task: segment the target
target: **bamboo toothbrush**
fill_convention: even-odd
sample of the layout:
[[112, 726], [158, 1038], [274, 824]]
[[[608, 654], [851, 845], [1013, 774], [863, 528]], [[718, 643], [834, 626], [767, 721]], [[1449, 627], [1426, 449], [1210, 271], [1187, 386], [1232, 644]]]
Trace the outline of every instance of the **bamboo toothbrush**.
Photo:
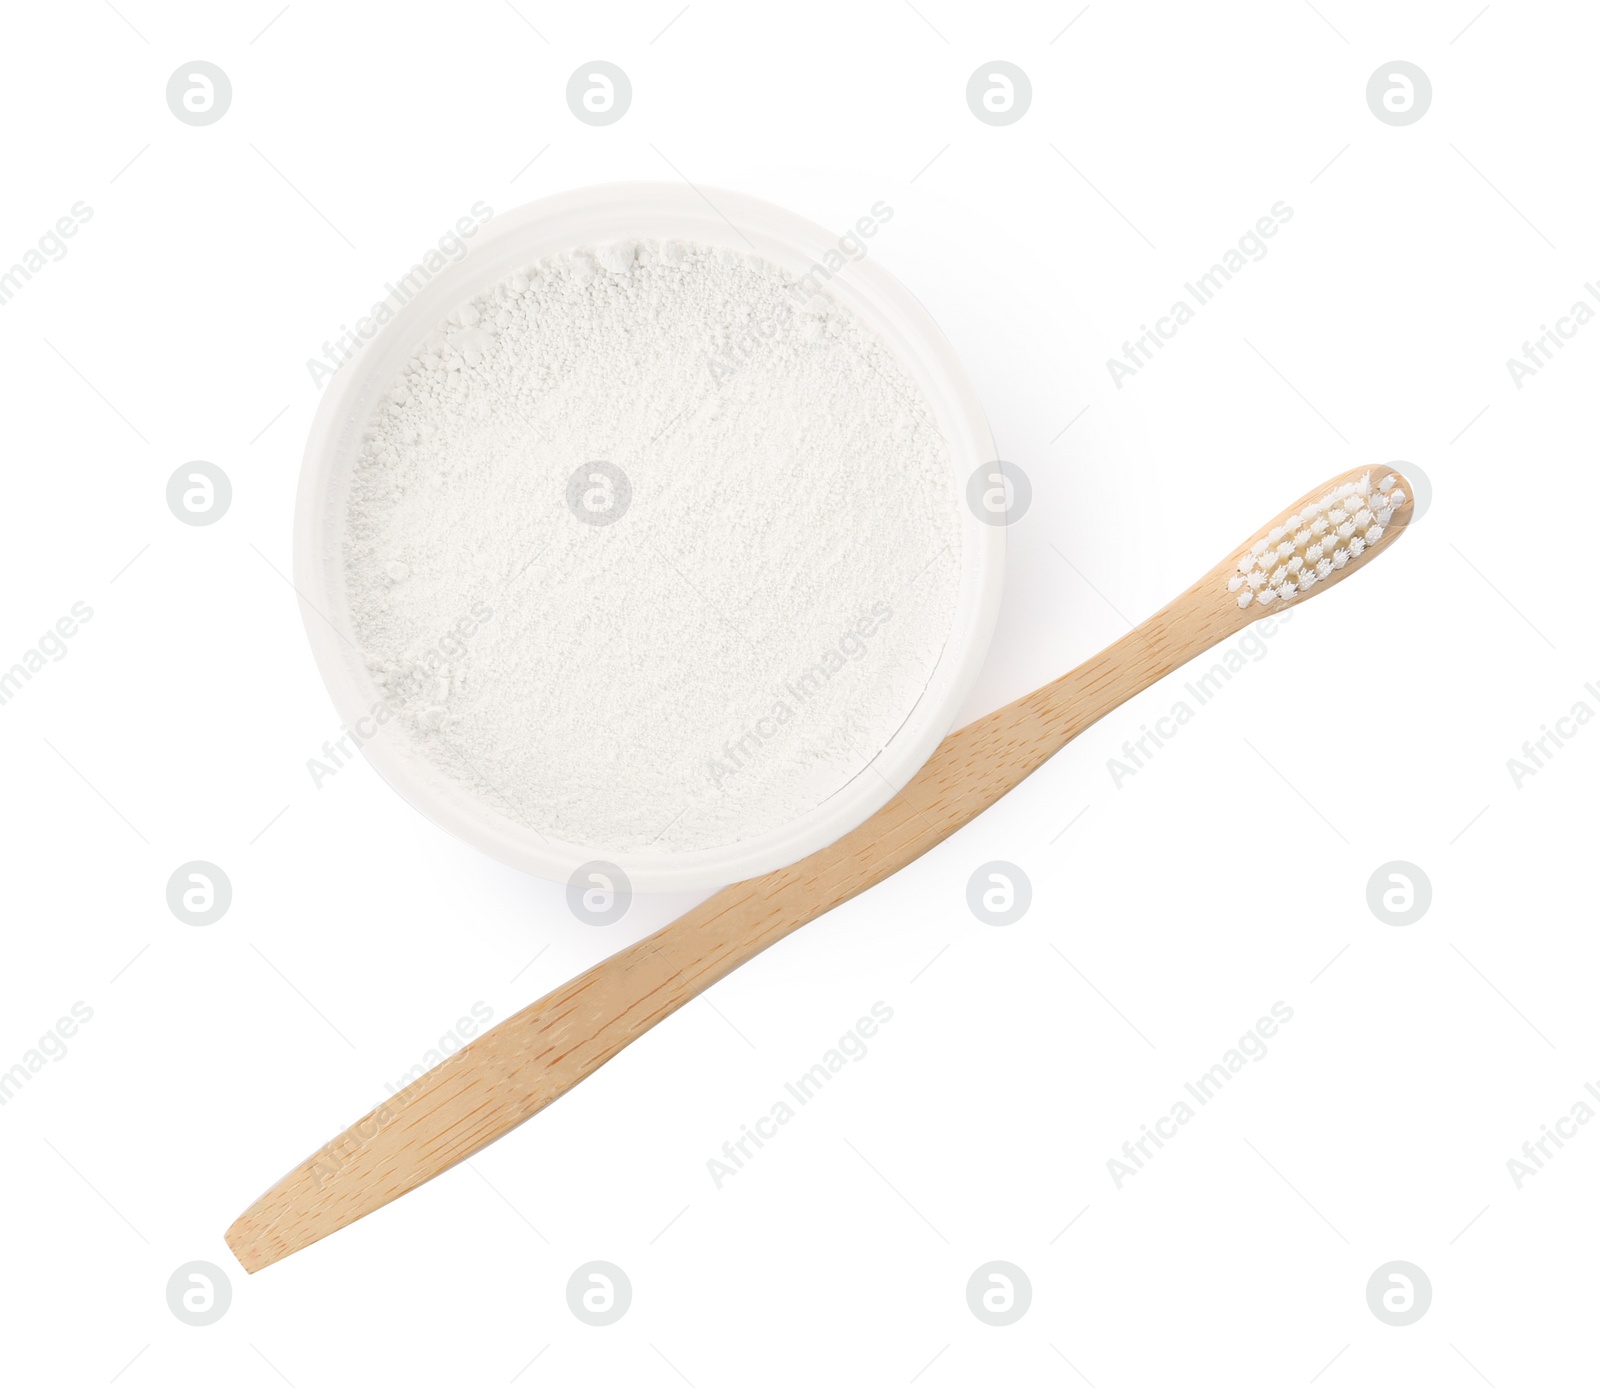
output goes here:
[[728, 887], [654, 934], [617, 953], [490, 1029], [332, 1140], [263, 1195], [229, 1228], [225, 1239], [245, 1269], [253, 1273], [369, 1214], [468, 1157], [537, 1113], [667, 1016], [771, 944], [914, 861], [998, 800], [1086, 728], [1144, 689], [1256, 619], [1339, 582], [1390, 545], [1412, 517], [1413, 499], [1403, 476], [1360, 468], [1317, 488], [1144, 623], [1065, 676], [949, 735], [900, 793], [854, 832], [786, 868]]

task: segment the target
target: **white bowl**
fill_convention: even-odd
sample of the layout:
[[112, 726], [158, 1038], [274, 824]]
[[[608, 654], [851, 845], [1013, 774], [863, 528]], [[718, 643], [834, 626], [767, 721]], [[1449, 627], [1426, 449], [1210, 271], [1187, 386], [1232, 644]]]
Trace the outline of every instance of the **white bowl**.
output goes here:
[[[998, 611], [1004, 567], [1004, 527], [983, 523], [962, 505], [962, 572], [949, 638], [919, 703], [873, 764], [824, 802], [779, 830], [717, 848], [690, 852], [615, 852], [542, 838], [454, 780], [421, 753], [395, 718], [375, 727], [369, 714], [383, 699], [353, 638], [344, 569], [343, 530], [354, 463], [373, 409], [420, 343], [448, 312], [521, 266], [585, 245], [625, 239], [675, 239], [754, 252], [800, 275], [838, 249], [840, 236], [773, 205], [737, 193], [672, 184], [607, 184], [568, 192], [493, 217], [469, 243], [471, 252], [433, 277], [329, 382], [308, 438], [296, 506], [294, 572], [312, 651], [341, 719], [364, 736], [362, 751], [380, 774], [422, 814], [504, 863], [563, 882], [581, 865], [602, 859], [621, 868], [635, 891], [695, 891], [743, 880], [794, 862], [858, 827], [912, 777], [949, 730], [986, 654]], [[964, 499], [972, 472], [995, 459], [994, 445], [978, 399], [949, 344], [916, 299], [868, 255], [827, 280], [824, 292], [845, 304], [889, 345], [920, 387], [944, 434], [952, 466], [952, 493]]]

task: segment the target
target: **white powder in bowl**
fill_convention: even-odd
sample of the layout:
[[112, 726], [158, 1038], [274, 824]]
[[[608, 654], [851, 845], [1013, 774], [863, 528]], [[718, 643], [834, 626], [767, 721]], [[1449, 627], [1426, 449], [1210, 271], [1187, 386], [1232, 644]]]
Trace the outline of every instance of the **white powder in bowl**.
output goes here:
[[527, 268], [463, 304], [424, 341], [371, 422], [351, 485], [343, 545], [354, 636], [395, 715], [389, 726], [488, 806], [547, 839], [609, 852], [718, 848], [782, 828], [861, 776], [922, 697], [952, 626], [961, 568], [961, 524], [946, 443], [920, 390], [894, 354], [846, 308], [771, 263], [723, 248], [646, 241], [597, 246]]

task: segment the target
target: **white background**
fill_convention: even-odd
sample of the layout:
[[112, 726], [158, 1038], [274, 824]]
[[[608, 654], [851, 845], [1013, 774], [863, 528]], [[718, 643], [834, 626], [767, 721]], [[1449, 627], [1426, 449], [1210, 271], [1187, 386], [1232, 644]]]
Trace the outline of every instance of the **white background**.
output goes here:
[[[79, 999], [94, 1018], [1, 1109], [3, 1377], [76, 1384], [693, 1383], [1475, 1384], [1570, 1383], [1591, 1359], [1599, 1131], [1586, 1127], [1518, 1190], [1505, 1164], [1600, 1081], [1592, 979], [1593, 723], [1518, 789], [1506, 762], [1600, 678], [1591, 610], [1596, 325], [1518, 390], [1504, 364], [1597, 280], [1595, 14], [1583, 4], [1178, 3], [689, 5], [208, 6], [86, 0], [9, 12], [2, 262], [18, 257], [79, 199], [94, 217], [0, 312], [7, 464], [0, 665], [9, 666], [79, 600], [95, 615], [0, 713], [6, 856], [0, 1069], [15, 1063]], [[304, 764], [340, 729], [310, 661], [286, 572], [299, 449], [319, 397], [304, 365], [480, 198], [498, 210], [591, 181], [680, 178], [769, 198], [840, 231], [881, 198], [897, 210], [871, 252], [925, 301], [971, 370], [1002, 452], [1033, 478], [1033, 509], [1012, 531], [1006, 602], [974, 717], [1084, 660], [1191, 581], [1268, 515], [1344, 468], [1409, 459], [1432, 479], [1434, 505], [1391, 554], [1296, 617], [1138, 774], [1115, 785], [1107, 758], [1184, 695], [1181, 674], [1119, 710], [942, 848], [721, 982], [532, 1123], [398, 1204], [251, 1278], [220, 1235], [260, 1190], [378, 1100], [477, 1001], [503, 1017], [689, 904], [648, 898], [604, 931], [574, 922], [561, 889], [481, 858], [416, 815], [360, 761], [315, 789]], [[869, 1050], [720, 1190], [705, 1163], [879, 999], [895, 1010]], [[1140, 375], [1116, 389], [1104, 362], [1281, 199], [1293, 220]], [[1106, 1163], [1279, 999], [1295, 1010], [1268, 1050], [1119, 1190]], [[630, 74], [633, 107], [610, 128], [581, 125], [564, 104], [569, 73], [600, 57]], [[180, 526], [163, 499], [168, 475], [193, 458], [227, 471], [235, 499], [218, 525]], [[565, 1303], [568, 1275], [594, 1258], [626, 1269], [634, 1303], [609, 1329], [580, 1324]], [[974, 68], [1001, 57], [1030, 74], [1032, 108], [1008, 128], [979, 123], [963, 96]], [[1022, 866], [1035, 895], [1020, 923], [993, 929], [967, 910], [967, 877], [992, 858]], [[169, 74], [197, 57], [228, 72], [233, 105], [209, 128], [180, 124], [164, 102]], [[220, 1322], [194, 1329], [167, 1309], [168, 1276], [196, 1258], [227, 1269], [234, 1301]], [[1366, 106], [1368, 76], [1398, 58], [1429, 73], [1433, 105], [1413, 126], [1384, 125]], [[191, 858], [223, 866], [235, 899], [213, 927], [176, 921], [164, 885]], [[1002, 1329], [968, 1311], [967, 1277], [994, 1258], [1026, 1271], [1031, 1309]], [[1427, 1272], [1433, 1305], [1403, 1329], [1367, 1309], [1367, 1278], [1395, 1258]], [[1432, 879], [1430, 912], [1397, 928], [1367, 908], [1368, 877], [1399, 858]]]

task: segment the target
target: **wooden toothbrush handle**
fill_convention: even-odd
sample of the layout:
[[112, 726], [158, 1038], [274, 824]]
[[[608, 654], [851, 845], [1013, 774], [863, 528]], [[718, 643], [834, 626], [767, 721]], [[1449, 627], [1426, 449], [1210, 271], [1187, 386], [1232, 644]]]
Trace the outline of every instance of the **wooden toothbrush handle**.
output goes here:
[[495, 1026], [357, 1122], [264, 1194], [228, 1229], [226, 1241], [251, 1273], [370, 1213], [463, 1160], [537, 1113], [671, 1013], [779, 939], [911, 863], [1000, 798], [1086, 727], [1246, 622], [1217, 578], [1200, 584], [1103, 652], [1062, 678], [949, 735], [904, 789], [856, 830], [795, 864], [725, 889], [654, 934], [616, 953]]

